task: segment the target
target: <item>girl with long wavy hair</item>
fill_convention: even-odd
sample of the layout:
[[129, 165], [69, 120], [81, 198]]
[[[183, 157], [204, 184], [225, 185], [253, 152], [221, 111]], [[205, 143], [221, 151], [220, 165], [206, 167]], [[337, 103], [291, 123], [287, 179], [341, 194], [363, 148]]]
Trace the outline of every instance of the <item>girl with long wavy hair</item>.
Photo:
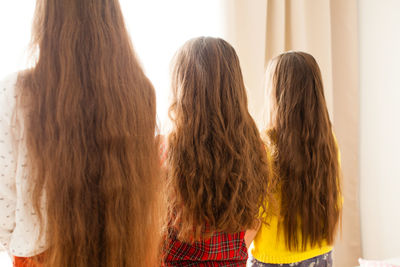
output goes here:
[[247, 245], [252, 241], [251, 233], [245, 230], [257, 228], [259, 209], [268, 195], [268, 163], [264, 146], [256, 125], [248, 111], [246, 92], [238, 58], [232, 46], [222, 39], [207, 37], [200, 37], [188, 41], [176, 54], [172, 69], [172, 87], [173, 99], [170, 108], [170, 115], [173, 126], [168, 138], [166, 165], [168, 176], [169, 205], [170, 219], [168, 240], [164, 248], [165, 266], [245, 266], [247, 258]]
[[118, 0], [37, 0], [33, 34], [33, 47], [38, 50], [36, 62], [33, 68], [9, 77], [1, 83], [0, 144], [0, 234], [1, 246], [14, 256], [14, 266], [77, 267], [157, 266], [161, 233], [160, 228], [161, 220], [158, 145], [155, 139], [156, 121], [155, 92], [137, 60], [125, 25]]
[[323, 85], [320, 70], [316, 61], [311, 55], [301, 52], [287, 52], [271, 60], [268, 67], [267, 75], [270, 111], [270, 120], [268, 129], [266, 133], [271, 153], [276, 186], [275, 193], [278, 204], [274, 214], [269, 221], [269, 225], [263, 223], [254, 241], [252, 266], [296, 266], [307, 267], [332, 266], [332, 257], [331, 253], [341, 214], [340, 163], [339, 153], [325, 101]]

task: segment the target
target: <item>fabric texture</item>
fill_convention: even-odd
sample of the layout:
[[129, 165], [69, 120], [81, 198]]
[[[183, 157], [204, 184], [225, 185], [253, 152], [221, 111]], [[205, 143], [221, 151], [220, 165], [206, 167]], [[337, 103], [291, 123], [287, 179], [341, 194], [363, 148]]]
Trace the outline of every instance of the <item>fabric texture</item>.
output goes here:
[[175, 234], [171, 232], [164, 249], [164, 266], [202, 266], [206, 267], [217, 266], [246, 266], [246, 262], [248, 258], [247, 249], [244, 238], [245, 232], [238, 233], [231, 234], [223, 233], [216, 233], [208, 239], [194, 242], [192, 244], [181, 241], [177, 239]]
[[332, 252], [329, 252], [322, 255], [317, 256], [310, 259], [304, 260], [304, 261], [287, 264], [275, 264], [263, 263], [252, 257], [250, 257], [248, 262], [249, 262], [248, 266], [253, 267], [332, 267]]
[[7, 77], [0, 82], [0, 250], [5, 250], [11, 255], [23, 257], [28, 257], [40, 254], [46, 249], [44, 235], [39, 237], [39, 220], [32, 206], [27, 174], [25, 170], [26, 166], [26, 148], [23, 136], [23, 125], [21, 121], [15, 113], [16, 93], [15, 87], [17, 80], [18, 74], [16, 73]]

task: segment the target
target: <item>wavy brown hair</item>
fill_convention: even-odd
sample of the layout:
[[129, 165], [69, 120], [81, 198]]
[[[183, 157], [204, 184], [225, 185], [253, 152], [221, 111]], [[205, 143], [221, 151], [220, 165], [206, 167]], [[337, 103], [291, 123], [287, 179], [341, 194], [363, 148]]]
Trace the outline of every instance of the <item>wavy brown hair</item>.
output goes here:
[[341, 212], [340, 168], [338, 158], [338, 148], [333, 133], [325, 100], [321, 73], [317, 63], [311, 55], [301, 52], [290, 52], [279, 55], [271, 61], [269, 68], [272, 73], [272, 88], [270, 92], [272, 111], [271, 127], [268, 133], [272, 145], [279, 188], [281, 195], [281, 204], [280, 213], [282, 218], [281, 226], [284, 230], [286, 245], [289, 249], [305, 249], [309, 242], [312, 246], [319, 244], [325, 239], [329, 244], [333, 244]]
[[259, 210], [268, 194], [268, 165], [265, 149], [255, 123], [248, 112], [246, 92], [238, 58], [232, 46], [222, 39], [207, 37], [200, 37], [188, 41], [178, 52], [173, 63], [172, 80], [173, 100], [169, 112], [173, 123], [173, 129], [168, 138], [168, 175], [171, 188], [171, 205], [174, 219], [172, 224], [178, 231], [178, 237], [184, 240], [199, 240], [214, 232], [234, 233], [254, 227]]
[[[159, 251], [160, 231], [159, 163], [157, 146], [155, 138], [156, 122], [156, 107], [154, 90], [138, 62], [125, 26], [118, 0], [37, 0], [37, 5], [33, 33], [33, 44], [39, 51], [36, 65], [19, 77], [20, 103], [23, 113], [28, 155], [29, 177], [32, 189], [34, 207], [41, 217], [42, 232], [47, 236], [48, 249], [45, 253], [45, 266], [52, 267], [70, 266], [79, 267], [153, 266], [157, 264], [157, 255]], [[44, 211], [40, 212], [41, 203], [44, 203]]]

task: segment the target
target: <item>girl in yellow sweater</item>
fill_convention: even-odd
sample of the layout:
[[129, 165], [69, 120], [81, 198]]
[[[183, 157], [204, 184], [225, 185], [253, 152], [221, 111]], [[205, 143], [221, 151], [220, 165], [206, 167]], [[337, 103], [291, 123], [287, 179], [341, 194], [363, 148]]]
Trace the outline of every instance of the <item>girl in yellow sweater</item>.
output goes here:
[[301, 52], [287, 52], [271, 60], [267, 70], [270, 111], [269, 127], [266, 132], [277, 185], [275, 192], [278, 205], [270, 205], [274, 215], [265, 219], [255, 238], [252, 250], [251, 266], [296, 266], [307, 267], [332, 266], [332, 249], [341, 214], [340, 172], [339, 153], [326, 105], [320, 70], [315, 60], [311, 55]]

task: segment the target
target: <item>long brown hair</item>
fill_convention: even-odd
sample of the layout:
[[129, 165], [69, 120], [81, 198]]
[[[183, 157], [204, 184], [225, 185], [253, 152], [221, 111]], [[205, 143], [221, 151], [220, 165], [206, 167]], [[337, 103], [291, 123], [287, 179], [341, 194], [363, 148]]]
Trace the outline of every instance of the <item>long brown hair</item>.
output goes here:
[[175, 57], [172, 74], [172, 84], [173, 100], [169, 110], [173, 125], [173, 129], [168, 138], [168, 174], [171, 187], [171, 208], [174, 220], [173, 225], [179, 232], [178, 237], [185, 240], [196, 240], [207, 237], [211, 233], [221, 231], [231, 233], [254, 227], [259, 210], [268, 194], [268, 168], [265, 149], [255, 123], [248, 112], [246, 92], [238, 58], [232, 46], [222, 39], [207, 37], [201, 37], [190, 40], [180, 49]]
[[[125, 26], [118, 0], [38, 0], [33, 31], [33, 44], [39, 51], [36, 65], [30, 70], [20, 75], [19, 86], [21, 97], [20, 102], [23, 114], [28, 155], [29, 177], [32, 189], [34, 208], [39, 213], [42, 223], [42, 232], [46, 233], [48, 248], [45, 254], [45, 266], [53, 267], [64, 266], [84, 267], [97, 266], [155, 266], [160, 238], [159, 203], [159, 161], [155, 137], [156, 121], [155, 91], [138, 62]], [[45, 202], [42, 214], [40, 207]]]
[[[280, 55], [271, 61], [269, 68], [272, 72], [271, 93], [272, 118], [271, 127], [268, 133], [272, 146], [281, 197], [281, 206], [280, 213], [282, 218], [281, 225], [284, 231], [286, 244], [289, 249], [305, 249], [308, 242], [313, 246], [326, 240], [329, 245], [333, 243], [341, 212], [340, 201], [340, 168], [338, 160], [338, 149], [333, 133], [325, 100], [322, 80], [320, 70], [316, 61], [311, 55], [301, 52], [289, 52]], [[298, 236], [300, 230], [302, 238]]]

